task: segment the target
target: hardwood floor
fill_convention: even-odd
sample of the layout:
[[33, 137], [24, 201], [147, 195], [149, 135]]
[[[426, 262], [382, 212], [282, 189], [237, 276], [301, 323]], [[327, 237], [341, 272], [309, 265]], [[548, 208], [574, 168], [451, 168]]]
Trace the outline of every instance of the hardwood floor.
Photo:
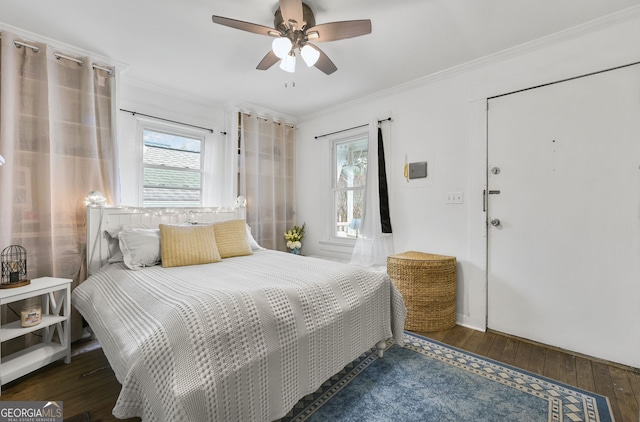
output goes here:
[[[3, 386], [0, 399], [4, 400], [63, 401], [63, 410], [65, 419], [89, 411], [91, 415], [91, 422], [102, 421], [123, 421], [114, 417], [111, 413], [120, 390], [120, 386], [99, 345], [95, 340], [90, 342], [74, 343], [72, 347], [72, 356], [71, 363], [67, 365], [60, 361], [55, 362], [41, 369]], [[141, 421], [138, 417], [126, 421]]]
[[[425, 336], [476, 354], [484, 356], [583, 389], [609, 397], [616, 422], [639, 422], [640, 372], [550, 348], [493, 332], [483, 333], [456, 325], [453, 329], [432, 333], [418, 333]], [[67, 418], [87, 411], [91, 412], [91, 421], [119, 421], [110, 414], [121, 388], [97, 342], [74, 343], [72, 361], [68, 366], [59, 361], [2, 387], [1, 400], [56, 400], [64, 402], [64, 414]], [[140, 421], [134, 418], [127, 421]]]
[[485, 333], [457, 326], [449, 330], [431, 333], [417, 333], [424, 336], [461, 349], [511, 365], [524, 370], [556, 380], [569, 385], [600, 394], [609, 398], [614, 417], [617, 422], [640, 422], [640, 371], [570, 353], [520, 339], [489, 331]]

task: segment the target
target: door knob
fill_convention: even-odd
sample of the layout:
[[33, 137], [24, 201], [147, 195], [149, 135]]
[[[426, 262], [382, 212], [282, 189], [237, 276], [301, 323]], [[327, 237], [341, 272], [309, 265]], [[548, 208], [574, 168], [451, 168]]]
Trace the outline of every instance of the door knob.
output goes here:
[[494, 226], [499, 226], [500, 224], [500, 220], [498, 219], [492, 219], [491, 221], [491, 225]]

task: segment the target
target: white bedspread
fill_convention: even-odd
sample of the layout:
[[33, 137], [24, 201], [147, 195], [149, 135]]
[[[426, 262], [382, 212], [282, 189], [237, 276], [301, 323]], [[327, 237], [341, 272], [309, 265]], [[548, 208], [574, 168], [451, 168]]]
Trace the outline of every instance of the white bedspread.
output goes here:
[[272, 421], [285, 415], [300, 398], [316, 390], [322, 383], [380, 340], [392, 337], [401, 344], [406, 311], [402, 298], [386, 273], [366, 271], [358, 267], [273, 251], [260, 251], [251, 256], [230, 258], [214, 264], [172, 268], [151, 267], [140, 271], [127, 270], [122, 264], [107, 265], [73, 291], [73, 303], [93, 329], [122, 387], [113, 414], [121, 418], [139, 416], [145, 421]]

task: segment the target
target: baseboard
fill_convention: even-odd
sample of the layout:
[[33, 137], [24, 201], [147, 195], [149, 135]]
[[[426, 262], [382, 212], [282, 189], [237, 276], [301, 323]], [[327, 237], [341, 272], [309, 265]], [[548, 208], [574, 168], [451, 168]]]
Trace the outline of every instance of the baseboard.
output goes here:
[[640, 368], [638, 368], [600, 358], [565, 349], [555, 346], [542, 343], [532, 340], [524, 338], [487, 328], [487, 332], [496, 334], [504, 337], [516, 339], [516, 340], [527, 343], [553, 350], [573, 356], [582, 358], [618, 368], [640, 374]]
[[466, 328], [472, 329], [477, 331], [486, 332], [487, 328], [484, 322], [481, 323], [470, 318], [462, 314], [458, 313], [456, 316], [456, 324], [462, 326]]

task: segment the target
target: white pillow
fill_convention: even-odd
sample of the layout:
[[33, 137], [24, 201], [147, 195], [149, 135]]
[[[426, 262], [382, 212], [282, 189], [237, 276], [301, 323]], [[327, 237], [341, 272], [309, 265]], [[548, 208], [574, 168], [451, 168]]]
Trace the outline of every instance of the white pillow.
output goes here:
[[154, 227], [144, 224], [123, 224], [116, 227], [112, 227], [104, 230], [107, 241], [108, 247], [108, 263], [112, 263], [123, 262], [123, 255], [120, 249], [119, 242], [119, 236], [121, 232], [125, 230], [136, 229], [150, 229]]
[[122, 252], [119, 248], [119, 246], [118, 245], [118, 250], [113, 255], [108, 258], [107, 262], [109, 263], [113, 263], [124, 262], [124, 257]]
[[105, 230], [104, 234], [107, 242], [108, 254], [108, 263], [118, 262], [122, 262], [122, 253], [119, 246], [119, 241], [118, 236], [119, 232], [114, 235], [111, 231]]
[[123, 260], [126, 266], [133, 270], [137, 270], [158, 264], [161, 256], [160, 243], [160, 234], [159, 229], [130, 229], [119, 232], [119, 243], [123, 256]]
[[246, 227], [247, 235], [247, 239], [250, 246], [252, 250], [265, 250], [265, 248], [261, 247], [253, 237], [251, 233], [251, 229], [249, 225], [247, 223]]

